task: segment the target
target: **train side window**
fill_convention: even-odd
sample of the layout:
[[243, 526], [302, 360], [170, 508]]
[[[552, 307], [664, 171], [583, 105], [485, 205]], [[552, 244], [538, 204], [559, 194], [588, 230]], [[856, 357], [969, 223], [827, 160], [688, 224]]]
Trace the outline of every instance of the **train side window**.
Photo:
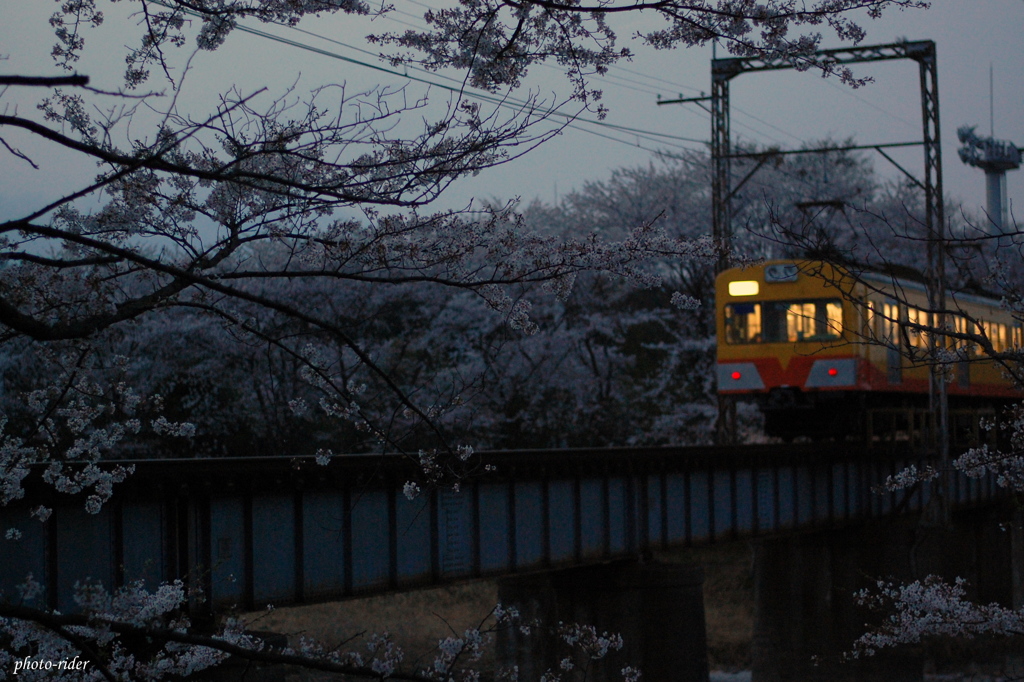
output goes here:
[[937, 318], [938, 317], [929, 312], [922, 311], [921, 315], [922, 323], [925, 328], [921, 332], [921, 341], [923, 347], [928, 348], [931, 342], [932, 329], [934, 329]]
[[756, 343], [762, 341], [761, 308], [761, 303], [746, 302], [725, 305], [725, 320], [726, 342], [731, 344]]
[[927, 348], [929, 345], [929, 330], [932, 326], [933, 321], [931, 313], [920, 309], [908, 307], [908, 322], [917, 326], [917, 328], [908, 328], [908, 335], [913, 346], [920, 348]]
[[838, 300], [825, 299], [804, 301], [780, 301], [766, 302], [763, 322], [765, 342], [798, 342], [832, 340], [840, 338], [842, 334], [842, 303]]
[[1018, 325], [1014, 325], [1012, 328], [1012, 344], [1014, 348], [1019, 349], [1024, 348], [1024, 329]]
[[[978, 332], [977, 327], [970, 320], [965, 317], [964, 320], [965, 333], [969, 335], [976, 335]], [[964, 343], [966, 348], [972, 353], [977, 354], [982, 347], [973, 340], [968, 339]]]
[[875, 340], [880, 340], [884, 339], [884, 309], [882, 301], [873, 301], [871, 304], [871, 311], [873, 322], [871, 329], [872, 338]]
[[884, 309], [883, 302], [869, 299], [868, 304], [869, 317], [868, 332], [868, 338], [873, 341], [883, 340], [885, 331], [884, 324]]
[[[987, 338], [988, 336], [989, 323], [984, 320], [978, 319], [975, 324], [977, 335]], [[975, 351], [978, 353], [984, 352], [981, 343], [975, 343]]]
[[[967, 320], [961, 315], [958, 314], [953, 316], [953, 322], [955, 333], [966, 335], [967, 333]], [[970, 347], [968, 340], [957, 338], [953, 340], [952, 347], [957, 349]]]
[[993, 338], [993, 347], [998, 352], [1005, 352], [1009, 347], [1007, 336], [1007, 328], [1005, 324], [999, 323], [994, 323], [992, 332]]
[[920, 329], [916, 326], [923, 324], [923, 312], [913, 307], [908, 307], [907, 312], [907, 335], [910, 345], [915, 347], [919, 347], [923, 345], [923, 341]]
[[880, 337], [884, 342], [891, 344], [898, 343], [899, 339], [899, 332], [898, 328], [900, 316], [899, 306], [895, 303], [887, 303], [883, 303], [882, 327]]
[[998, 353], [1003, 350], [1000, 335], [1000, 324], [995, 322], [989, 322], [986, 326], [989, 336], [989, 340], [994, 351]]

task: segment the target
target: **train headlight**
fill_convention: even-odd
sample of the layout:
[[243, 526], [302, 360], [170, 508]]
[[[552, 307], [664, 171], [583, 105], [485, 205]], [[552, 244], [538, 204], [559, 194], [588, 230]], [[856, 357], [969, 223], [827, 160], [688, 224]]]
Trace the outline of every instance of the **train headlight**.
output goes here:
[[728, 292], [730, 296], [751, 296], [759, 294], [759, 283], [756, 281], [749, 281], [733, 281], [728, 283]]

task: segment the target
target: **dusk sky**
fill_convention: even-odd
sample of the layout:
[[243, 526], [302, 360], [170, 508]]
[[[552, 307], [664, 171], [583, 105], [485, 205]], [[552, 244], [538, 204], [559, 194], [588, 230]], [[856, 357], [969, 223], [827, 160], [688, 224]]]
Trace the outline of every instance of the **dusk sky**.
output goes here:
[[[601, 84], [610, 113], [605, 123], [645, 131], [637, 133], [581, 121], [526, 157], [456, 184], [442, 201], [449, 206], [465, 205], [472, 197], [553, 201], [586, 181], [604, 179], [615, 166], [648, 164], [655, 149], [701, 148], [710, 135], [709, 116], [694, 105], [656, 106], [657, 97], [695, 96], [710, 89], [711, 47], [656, 53], [629, 36], [651, 25], [652, 17], [636, 15], [616, 27], [621, 43], [630, 45], [637, 57], [616, 67]], [[1019, 33], [1024, 24], [1024, 0], [938, 0], [926, 11], [887, 11], [880, 21], [864, 21], [869, 35], [863, 44], [930, 39], [937, 43], [945, 192], [973, 212], [984, 204], [983, 173], [963, 165], [957, 155], [956, 127], [976, 123], [981, 134], [989, 134], [989, 68], [994, 70], [994, 135], [1024, 146], [1024, 50]], [[857, 90], [813, 73], [777, 72], [743, 75], [732, 82], [733, 139], [790, 149], [812, 140], [853, 138], [859, 144], [918, 141], [922, 133], [917, 67], [911, 60], [857, 65], [856, 75], [873, 77], [875, 82]], [[407, 85], [410, 98], [423, 94], [428, 86], [336, 57], [389, 67], [362, 50], [377, 51], [362, 36], [422, 25], [426, 5], [415, 0], [395, 0], [395, 11], [387, 18], [368, 19], [343, 16], [303, 21], [301, 31], [249, 21], [249, 26], [335, 55], [325, 55], [236, 30], [219, 51], [198, 53], [192, 64], [191, 88], [179, 104], [198, 103], [235, 83], [244, 92], [267, 86], [276, 93], [297, 80], [298, 93], [324, 83], [345, 83], [350, 92], [380, 83], [395, 87]], [[0, 0], [0, 10], [5, 18], [2, 71], [11, 73], [49, 75], [58, 73], [48, 54], [54, 38], [45, 20], [56, 7], [53, 3]], [[44, 170], [36, 171], [6, 155], [0, 167], [0, 212], [30, 205], [94, 171], [86, 164], [67, 165], [67, 155], [51, 150], [35, 151]], [[85, 33], [87, 44], [94, 47], [103, 42], [115, 49], [89, 50], [79, 66], [102, 89], [118, 88], [125, 50], [114, 45], [132, 45], [136, 39], [128, 13], [136, 3], [103, 4], [107, 19], [103, 27]], [[564, 97], [570, 89], [555, 67], [534, 68], [524, 86], [549, 98]], [[893, 152], [894, 158], [917, 175], [922, 175], [922, 153], [919, 146]], [[44, 93], [7, 91], [3, 105], [30, 110]], [[1024, 203], [1024, 176], [1012, 172], [1007, 177], [1012, 209]], [[900, 174], [875, 153], [875, 167], [890, 178]], [[408, 72], [432, 83], [446, 83], [442, 75]], [[446, 102], [447, 92], [435, 87], [429, 91], [434, 102]], [[582, 119], [595, 120], [593, 113], [584, 112]], [[826, 37], [824, 47], [838, 46]], [[151, 88], [164, 88], [156, 78]]]

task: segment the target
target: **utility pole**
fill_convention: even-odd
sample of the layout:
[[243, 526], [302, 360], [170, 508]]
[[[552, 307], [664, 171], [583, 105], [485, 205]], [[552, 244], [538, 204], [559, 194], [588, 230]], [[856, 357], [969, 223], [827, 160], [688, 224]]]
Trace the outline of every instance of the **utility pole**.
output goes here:
[[[732, 247], [731, 210], [731, 150], [729, 104], [729, 79], [721, 76], [714, 66], [720, 61], [713, 58], [712, 75], [711, 115], [712, 127], [712, 163], [713, 185], [712, 191], [713, 211], [712, 237], [719, 250], [715, 273], [716, 275], [729, 268], [729, 259]], [[716, 422], [716, 445], [731, 445], [737, 442], [736, 401], [735, 396], [718, 393], [718, 418]], [[718, 343], [723, 343], [725, 339], [718, 339]]]
[[[712, 95], [696, 97], [666, 100], [658, 99], [657, 105], [670, 104], [695, 103], [708, 110], [702, 103], [711, 100], [712, 130], [713, 215], [712, 238], [719, 252], [714, 272], [716, 276], [730, 267], [729, 256], [731, 251], [730, 202], [726, 195], [730, 190], [731, 163], [728, 108], [728, 81], [717, 81], [712, 73]], [[718, 410], [715, 428], [715, 441], [717, 445], [731, 445], [737, 442], [736, 401], [734, 396], [717, 393]]]

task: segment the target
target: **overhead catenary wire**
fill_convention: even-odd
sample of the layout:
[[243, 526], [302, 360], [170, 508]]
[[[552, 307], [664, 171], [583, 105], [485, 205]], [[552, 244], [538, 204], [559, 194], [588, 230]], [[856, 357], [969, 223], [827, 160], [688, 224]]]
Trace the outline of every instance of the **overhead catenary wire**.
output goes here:
[[920, 129], [920, 122], [912, 122], [903, 117], [896, 114], [884, 107], [880, 106], [857, 94], [848, 87], [838, 85], [830, 80], [825, 79], [825, 83], [834, 89], [842, 93], [846, 96], [857, 100], [869, 107], [885, 115], [894, 120], [905, 124], [916, 131]]
[[[380, 54], [338, 40], [297, 26], [291, 26], [281, 25], [283, 27], [329, 43], [380, 59]], [[648, 88], [640, 87], [630, 81], [626, 84], [616, 81], [627, 80], [624, 77], [606, 74], [595, 78], [614, 87], [621, 88], [654, 96], [658, 95], [657, 91]], [[387, 16], [387, 20], [422, 31], [424, 27]], [[552, 64], [540, 63], [536, 66], [561, 73], [563, 71]], [[429, 72], [432, 76], [458, 83], [462, 82], [458, 80], [435, 72]], [[411, 16], [409, 13], [396, 9], [395, 12]]]
[[[635, 80], [629, 81], [629, 86], [616, 81], [626, 80], [609, 72], [622, 71], [644, 79], [671, 85], [680, 90], [704, 93], [695, 87], [674, 82], [616, 64], [609, 66], [607, 73], [594, 78], [609, 86], [642, 92], [651, 92], [634, 86]], [[913, 128], [918, 127], [912, 122], [831, 81], [825, 81], [829, 86], [894, 120]], [[741, 116], [748, 118], [797, 142], [806, 148], [810, 143], [804, 138], [790, 132], [744, 109], [733, 105], [734, 111]], [[784, 146], [780, 140], [770, 133], [741, 121], [733, 121], [734, 126], [748, 130], [779, 145]], [[601, 137], [658, 153], [638, 143], [633, 144], [602, 134]], [[906, 174], [905, 170], [883, 152], [877, 145], [867, 145], [865, 149], [872, 148], [877, 150], [898, 168]], [[710, 119], [710, 111], [699, 112], [691, 108], [685, 108], [687, 112], [701, 117], [705, 120]], [[405, 0], [411, 4], [430, 10], [435, 8], [417, 0]], [[400, 10], [395, 11], [414, 19], [419, 19], [418, 15]], [[425, 30], [426, 26], [409, 24], [401, 20], [400, 22], [418, 30]], [[540, 63], [543, 68], [558, 70], [554, 65]], [[648, 131], [649, 134], [660, 136], [664, 134]], [[628, 132], [629, 128], [619, 126]], [[903, 146], [899, 145], [881, 145], [883, 146]], [[384, 18], [394, 20], [391, 16]], [[659, 93], [652, 93], [659, 97]]]
[[[323, 56], [366, 68], [489, 103], [499, 107], [521, 111], [533, 107], [529, 102], [510, 96], [498, 96], [466, 85], [463, 81], [418, 66], [406, 66], [403, 71], [351, 57], [313, 45], [239, 23], [236, 30]], [[665, 150], [645, 146], [641, 141], [681, 150], [693, 150], [691, 146], [682, 143], [700, 144], [703, 148], [710, 144], [708, 140], [666, 133], [612, 123], [563, 112], [553, 108], [545, 112], [545, 116], [563, 119], [565, 127], [595, 135], [613, 142], [661, 155]], [[369, 56], [376, 60], [382, 59], [380, 54], [299, 27], [273, 23], [275, 25]], [[737, 120], [735, 125], [779, 143], [774, 136]], [[802, 139], [748, 113], [737, 109], [741, 113], [801, 142]], [[607, 132], [600, 133], [590, 127], [601, 128], [609, 132], [626, 133], [634, 137], [635, 141], [623, 140]], [[698, 91], [692, 87], [652, 77], [685, 90]], [[423, 28], [392, 18], [388, 19], [419, 29]], [[613, 66], [631, 73], [641, 73], [623, 67]], [[185, 9], [186, 13], [198, 16], [200, 13]], [[425, 7], [430, 6], [411, 0], [407, 1]], [[417, 76], [409, 71], [421, 73], [430, 77]], [[617, 83], [609, 83], [615, 87], [625, 87]], [[551, 65], [541, 65], [554, 69]], [[439, 81], [448, 81], [450, 85]]]
[[[671, 86], [678, 90], [699, 93], [704, 91], [696, 87], [648, 74], [617, 64], [609, 65], [609, 72], [622, 71], [635, 76]], [[732, 104], [733, 111], [754, 121], [790, 139], [803, 144], [810, 144], [808, 140], [766, 120], [747, 110]], [[830, 80], [826, 80], [828, 85], [843, 92], [846, 96], [851, 97], [897, 121], [916, 129], [917, 125], [875, 104], [851, 91], [836, 84]], [[781, 140], [770, 133], [756, 126], [740, 121], [733, 121], [733, 125], [746, 130], [781, 146]], [[607, 80], [611, 78], [621, 79], [623, 77], [606, 75], [597, 78], [608, 85], [633, 90], [637, 89], [631, 86]], [[429, 10], [439, 9], [417, 0], [404, 0], [410, 4]], [[710, 120], [710, 114], [686, 108], [690, 111], [706, 120]], [[402, 10], [394, 10], [410, 18], [419, 19], [418, 15]], [[425, 26], [399, 22], [419, 30], [425, 30]], [[555, 66], [548, 64], [540, 64], [541, 67], [558, 70]], [[660, 93], [645, 90], [650, 94], [659, 95]], [[385, 15], [385, 20], [395, 20]]]
[[[405, 79], [488, 102], [500, 107], [521, 110], [531, 106], [528, 102], [511, 97], [500, 97], [462, 85], [461, 81], [449, 78], [439, 74], [430, 74], [435, 77], [452, 81], [460, 85], [449, 85], [376, 64], [371, 63], [345, 56], [333, 51], [327, 50], [244, 25], [239, 23], [235, 29], [263, 38], [271, 40], [317, 54], [374, 70]], [[680, 148], [688, 148], [673, 142], [687, 142], [707, 145], [706, 140], [631, 127], [583, 117], [578, 115], [569, 114], [552, 109], [545, 114], [568, 121], [567, 126], [574, 129], [584, 130], [582, 124], [633, 134], [653, 142], [657, 142]], [[371, 54], [367, 51], [328, 38], [324, 39], [352, 49]], [[425, 69], [408, 66], [408, 70], [430, 73]], [[615, 138], [604, 136], [608, 139], [624, 142]], [[623, 142], [636, 148], [635, 144]]]
[[[620, 64], [613, 64], [609, 66], [609, 71], [621, 71], [629, 74], [633, 76], [664, 85], [669, 85], [676, 89], [689, 90], [695, 92], [700, 92], [698, 88], [667, 79], [662, 77], [656, 76], [623, 66]], [[436, 10], [437, 8], [416, 0], [404, 0], [410, 4], [415, 5], [428, 10]], [[395, 11], [404, 15], [419, 19], [420, 16], [401, 10], [396, 9]], [[406, 22], [399, 22], [411, 27], [423, 30], [424, 26], [410, 24]], [[545, 64], [542, 65], [557, 70], [557, 67]], [[607, 75], [600, 77], [607, 78]], [[384, 18], [388, 18], [385, 14]]]
[[[647, 74], [617, 64], [609, 65], [609, 71], [621, 70], [634, 76], [641, 77], [672, 86], [679, 89], [696, 93], [704, 91], [692, 86], [683, 84]], [[735, 111], [763, 124], [788, 137], [802, 143], [807, 142], [799, 137], [772, 124], [741, 108], [734, 106]], [[640, 89], [635, 87], [608, 81], [609, 77], [614, 78], [623, 78], [606, 74], [597, 78], [613, 86], [646, 93], [656, 96], [660, 94], [656, 91]], [[764, 131], [741, 122], [735, 122], [737, 126], [769, 139], [774, 142], [781, 143], [779, 139]], [[396, 22], [418, 30], [425, 30], [425, 26], [412, 24], [384, 15], [384, 19]], [[428, 9], [438, 9], [416, 0], [406, 0], [406, 2]], [[559, 71], [558, 67], [548, 64], [542, 63], [538, 66], [552, 70]], [[394, 11], [413, 18], [419, 18], [418, 16], [403, 10]], [[306, 34], [328, 40], [332, 40], [299, 28]], [[711, 116], [693, 112], [708, 121]]]
[[[614, 87], [650, 95], [657, 96], [657, 91], [652, 89], [653, 85], [649, 87], [642, 83], [637, 83], [636, 78], [638, 77], [682, 88], [689, 90], [689, 86], [684, 86], [617, 65], [609, 65], [608, 72], [594, 77], [598, 80]], [[401, 9], [395, 8], [380, 18], [420, 31], [427, 30], [428, 27], [421, 23], [413, 23], [396, 18], [392, 15], [397, 14], [418, 20], [422, 17]], [[350, 49], [354, 49], [370, 54], [369, 52], [304, 29], [296, 27], [290, 27], [312, 37], [344, 45]], [[543, 62], [535, 65], [551, 71], [562, 72], [558, 67]], [[406, 0], [425, 9], [437, 9], [423, 3]], [[613, 74], [617, 69], [633, 75], [632, 78]]]
[[[664, 139], [709, 144], [708, 140], [701, 140], [614, 124], [576, 116], [574, 120], [619, 130], [635, 134], [656, 136]], [[295, 26], [281, 25], [284, 27], [320, 40], [321, 40], [380, 59], [380, 54]], [[767, 126], [788, 137], [802, 143], [807, 143], [804, 139], [780, 128], [738, 107], [734, 107], [737, 112]], [[655, 77], [647, 76], [638, 71], [617, 65], [612, 65], [609, 69], [617, 69], [672, 85], [682, 89], [697, 92], [703, 92], [696, 88]], [[778, 144], [782, 144], [780, 140], [769, 133], [738, 120], [735, 125]], [[597, 78], [609, 85], [657, 96], [658, 92], [638, 88], [608, 81], [608, 74]], [[458, 84], [462, 91], [462, 81], [416, 67], [409, 67], [415, 70], [430, 74], [433, 78], [440, 78]], [[396, 19], [386, 13], [382, 18], [418, 30], [425, 30], [425, 26]], [[437, 9], [416, 0], [405, 0], [410, 3], [428, 9]], [[393, 11], [417, 20], [418, 16], [403, 10], [395, 9]], [[540, 67], [556, 71], [562, 71], [551, 64], [539, 63]], [[710, 117], [693, 112], [705, 120]], [[579, 129], [571, 124], [570, 128]], [[626, 142], [630, 146], [638, 146]]]

